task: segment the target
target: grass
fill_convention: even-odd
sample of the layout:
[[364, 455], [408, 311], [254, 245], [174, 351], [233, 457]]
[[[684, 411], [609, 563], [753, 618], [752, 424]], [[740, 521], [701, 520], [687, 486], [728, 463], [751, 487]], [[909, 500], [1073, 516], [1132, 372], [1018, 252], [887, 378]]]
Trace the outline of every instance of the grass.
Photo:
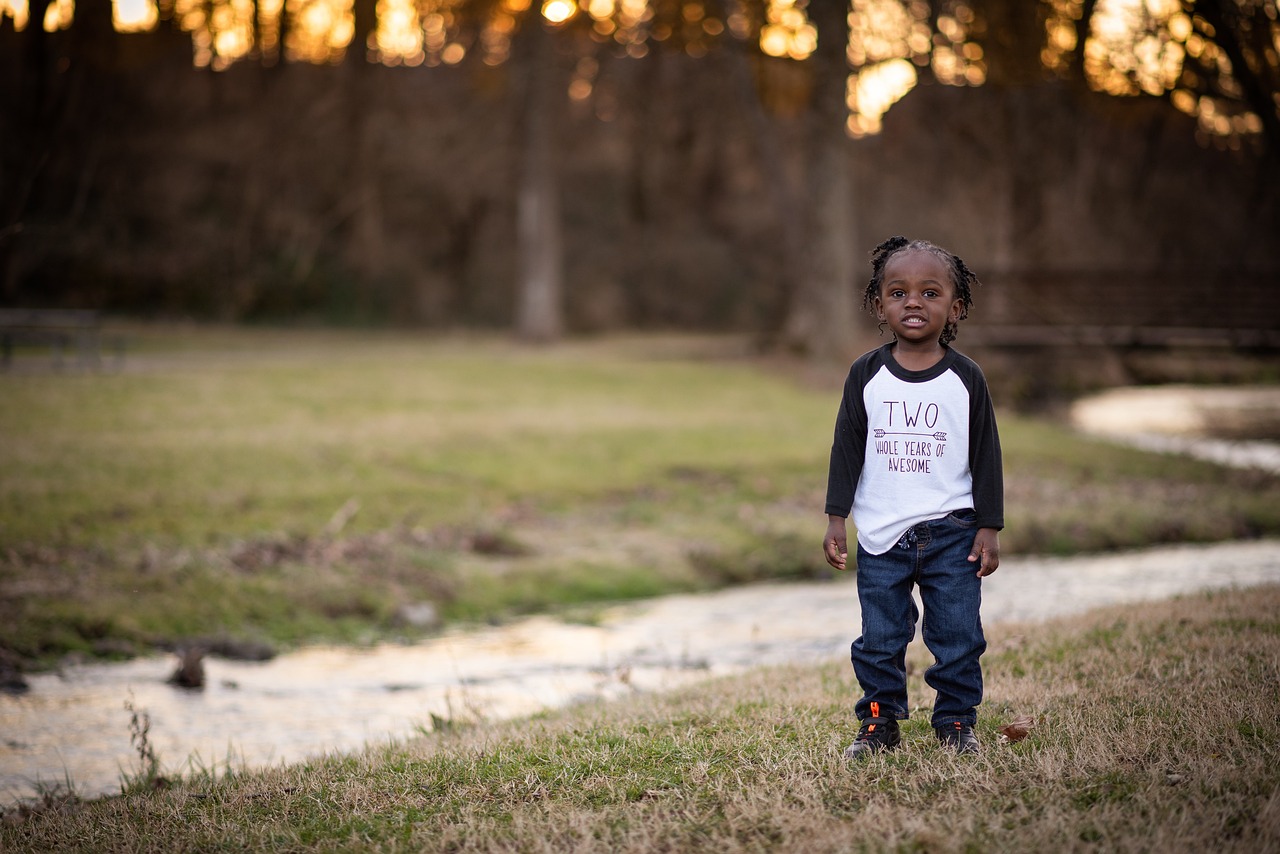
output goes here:
[[[0, 656], [43, 667], [70, 653], [111, 658], [201, 638], [284, 646], [319, 640], [359, 643], [423, 632], [402, 619], [406, 603], [432, 602], [445, 620], [495, 620], [514, 614], [771, 578], [816, 577], [827, 572], [819, 551], [826, 464], [840, 375], [812, 380], [786, 364], [756, 359], [734, 338], [622, 337], [530, 350], [499, 339], [225, 328], [130, 327], [124, 370], [95, 374], [14, 371], [0, 381]], [[1074, 435], [1062, 425], [1001, 414], [1009, 504], [1006, 552], [1070, 553], [1167, 542], [1280, 534], [1280, 478], [1114, 447]]]
[[[203, 776], [88, 803], [69, 796], [12, 812], [0, 829], [3, 850], [132, 851], [718, 851], [1275, 851], [1280, 835], [1280, 586], [1199, 595], [1136, 608], [1112, 608], [1046, 624], [995, 627], [985, 662], [986, 698], [978, 724], [985, 751], [976, 759], [945, 754], [932, 741], [922, 674], [927, 657], [918, 643], [911, 648], [913, 717], [904, 727], [904, 748], [851, 767], [839, 757], [855, 730], [850, 717], [856, 690], [847, 662], [757, 670], [669, 693], [636, 695], [631, 701], [589, 705], [515, 722], [454, 728], [404, 743], [262, 772]], [[1023, 715], [1035, 719], [1027, 739], [1001, 744], [998, 727]]]

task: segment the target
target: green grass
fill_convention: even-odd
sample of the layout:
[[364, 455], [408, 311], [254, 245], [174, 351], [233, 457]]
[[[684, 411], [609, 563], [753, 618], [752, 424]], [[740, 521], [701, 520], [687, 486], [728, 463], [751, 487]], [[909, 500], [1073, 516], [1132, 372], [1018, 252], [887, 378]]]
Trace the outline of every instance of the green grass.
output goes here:
[[519, 502], [535, 502], [540, 511], [567, 507], [612, 493], [621, 494], [722, 469], [728, 472], [757, 457], [764, 469], [807, 463], [828, 434], [833, 402], [742, 365], [651, 357], [605, 346], [528, 351], [494, 341], [471, 344], [383, 337], [258, 333], [261, 350], [246, 355], [219, 351], [146, 369], [149, 353], [137, 356], [138, 370], [115, 375], [3, 377], [8, 404], [0, 415], [6, 467], [2, 535], [10, 542], [129, 544], [154, 541], [191, 546], [269, 531], [317, 532], [349, 498], [361, 502], [351, 530], [378, 530], [407, 521], [475, 524]]
[[[86, 803], [54, 786], [40, 805], [14, 810], [0, 828], [3, 850], [134, 851], [753, 851], [1271, 851], [1280, 846], [1280, 686], [1280, 587], [1272, 586], [1100, 611], [1046, 624], [996, 626], [985, 662], [986, 698], [978, 719], [983, 755], [959, 758], [938, 748], [928, 727], [929, 696], [921, 680], [928, 656], [918, 643], [909, 652], [913, 717], [904, 724], [904, 748], [851, 767], [839, 755], [856, 730], [851, 714], [857, 689], [846, 661], [758, 670], [667, 693], [637, 694], [626, 702], [588, 705], [517, 721], [449, 728], [405, 743], [261, 772], [198, 773], [159, 790], [145, 786], [157, 769], [142, 768], [128, 794]], [[1001, 743], [999, 727], [1024, 715], [1035, 720], [1025, 741]]]
[[[396, 611], [406, 602], [432, 601], [449, 620], [491, 620], [526, 612], [771, 578], [810, 578], [827, 572], [820, 553], [827, 454], [841, 377], [815, 382], [787, 364], [750, 357], [736, 339], [630, 336], [529, 349], [498, 339], [226, 328], [130, 327], [124, 370], [94, 374], [23, 372], [0, 377], [0, 649], [38, 667], [67, 653], [122, 655], [192, 637], [228, 637], [288, 645], [315, 640], [361, 642], [419, 631], [401, 626]], [[1009, 510], [1005, 552], [1069, 553], [1166, 542], [1280, 534], [1280, 479], [1124, 449], [1077, 437], [1062, 425], [1002, 414]]]

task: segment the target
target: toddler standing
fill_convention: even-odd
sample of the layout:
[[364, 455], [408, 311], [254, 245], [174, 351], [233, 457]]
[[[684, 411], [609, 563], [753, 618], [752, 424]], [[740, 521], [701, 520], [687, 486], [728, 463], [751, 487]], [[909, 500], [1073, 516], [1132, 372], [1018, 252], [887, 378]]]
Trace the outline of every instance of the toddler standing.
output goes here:
[[909, 718], [905, 654], [920, 615], [911, 594], [918, 585], [923, 609], [922, 636], [935, 661], [923, 676], [937, 694], [931, 721], [940, 742], [961, 753], [977, 753], [980, 748], [973, 730], [983, 688], [980, 657], [987, 648], [980, 620], [981, 580], [999, 566], [998, 532], [1003, 526], [1002, 461], [997, 427], [986, 381], [977, 364], [950, 347], [960, 320], [967, 316], [977, 278], [959, 257], [929, 242], [892, 237], [872, 251], [872, 274], [863, 301], [895, 339], [855, 360], [845, 384], [831, 452], [826, 507], [829, 521], [823, 545], [826, 559], [836, 569], [845, 570], [848, 550], [845, 518], [851, 513], [857, 530], [856, 577], [862, 616], [862, 634], [852, 643], [851, 658], [863, 695], [854, 708], [862, 726], [844, 756], [855, 760], [900, 745], [899, 721]]

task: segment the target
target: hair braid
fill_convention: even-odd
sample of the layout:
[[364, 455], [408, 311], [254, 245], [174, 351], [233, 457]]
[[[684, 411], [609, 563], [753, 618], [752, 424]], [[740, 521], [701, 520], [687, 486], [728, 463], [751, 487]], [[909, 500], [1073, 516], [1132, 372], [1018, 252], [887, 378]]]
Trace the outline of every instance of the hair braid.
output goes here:
[[[955, 298], [961, 300], [961, 310], [958, 320], [965, 320], [972, 305], [972, 287], [980, 284], [979, 279], [959, 256], [926, 240], [910, 240], [902, 236], [893, 236], [879, 244], [871, 253], [872, 275], [863, 294], [863, 306], [870, 312], [874, 311], [875, 300], [879, 298], [885, 269], [889, 260], [899, 252], [908, 249], [930, 252], [944, 262], [951, 274], [955, 291]], [[940, 344], [947, 345], [957, 337], [959, 323], [947, 322], [940, 336]]]

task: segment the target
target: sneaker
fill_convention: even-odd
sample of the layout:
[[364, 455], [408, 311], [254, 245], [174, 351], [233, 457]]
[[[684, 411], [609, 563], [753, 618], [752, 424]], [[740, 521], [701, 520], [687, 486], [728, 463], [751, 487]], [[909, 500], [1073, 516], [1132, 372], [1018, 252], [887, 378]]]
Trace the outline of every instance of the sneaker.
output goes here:
[[957, 721], [952, 724], [938, 727], [935, 730], [938, 740], [942, 745], [951, 747], [958, 754], [977, 755], [980, 751], [980, 744], [971, 726]]
[[873, 702], [871, 706], [872, 715], [862, 721], [861, 729], [854, 741], [844, 752], [843, 757], [850, 760], [861, 760], [877, 752], [894, 749], [899, 746], [901, 740], [898, 721], [889, 717], [884, 717], [879, 714], [879, 703]]

